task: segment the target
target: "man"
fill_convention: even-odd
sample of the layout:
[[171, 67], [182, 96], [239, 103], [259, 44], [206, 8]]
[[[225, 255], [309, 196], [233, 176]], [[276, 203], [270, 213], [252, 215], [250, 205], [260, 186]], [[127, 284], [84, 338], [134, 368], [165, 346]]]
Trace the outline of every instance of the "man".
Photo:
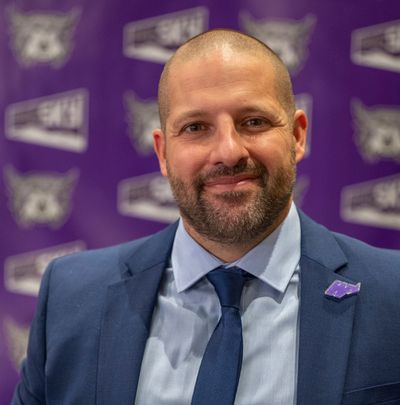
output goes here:
[[[181, 214], [181, 220], [156, 235], [115, 247], [63, 257], [51, 264], [43, 279], [37, 313], [32, 326], [27, 359], [23, 367], [22, 380], [14, 395], [13, 404], [202, 404], [287, 405], [400, 403], [400, 324], [399, 315], [400, 257], [398, 253], [374, 248], [347, 237], [331, 233], [296, 210], [292, 200], [296, 164], [304, 155], [307, 121], [304, 111], [295, 110], [289, 75], [279, 58], [267, 47], [253, 38], [231, 30], [213, 30], [197, 36], [182, 46], [164, 68], [159, 87], [161, 129], [154, 130], [154, 144], [162, 174], [168, 177]], [[239, 304], [224, 304], [224, 298], [237, 288], [232, 279], [240, 280]]]

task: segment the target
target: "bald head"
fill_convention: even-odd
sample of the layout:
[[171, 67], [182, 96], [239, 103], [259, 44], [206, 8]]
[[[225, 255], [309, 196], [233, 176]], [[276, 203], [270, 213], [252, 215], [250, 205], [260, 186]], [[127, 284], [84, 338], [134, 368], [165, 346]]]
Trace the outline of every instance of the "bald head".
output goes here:
[[165, 133], [166, 122], [169, 112], [169, 83], [175, 68], [189, 62], [194, 59], [201, 59], [213, 52], [217, 52], [227, 48], [236, 53], [240, 54], [244, 57], [249, 56], [261, 59], [265, 59], [267, 63], [271, 65], [275, 74], [275, 84], [278, 100], [288, 115], [288, 117], [292, 117], [295, 109], [291, 82], [288, 70], [279, 57], [275, 52], [262, 42], [255, 38], [237, 31], [224, 29], [217, 29], [202, 33], [192, 38], [183, 44], [168, 61], [164, 67], [159, 83], [158, 94], [159, 109], [161, 128]]

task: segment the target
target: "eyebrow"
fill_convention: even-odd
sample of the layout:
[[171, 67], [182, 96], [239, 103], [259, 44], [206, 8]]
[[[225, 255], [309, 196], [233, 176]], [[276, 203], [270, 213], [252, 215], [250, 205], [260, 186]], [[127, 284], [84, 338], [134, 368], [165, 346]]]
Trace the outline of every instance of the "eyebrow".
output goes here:
[[[263, 113], [268, 115], [273, 114], [277, 112], [275, 107], [271, 105], [263, 106], [255, 104], [251, 105], [240, 107], [235, 111], [238, 113]], [[208, 115], [209, 111], [199, 109], [197, 110], [193, 110], [187, 111], [181, 114], [176, 120], [184, 120], [198, 117]]]
[[267, 107], [256, 105], [249, 105], [251, 106], [246, 106], [242, 108], [241, 107], [238, 111], [243, 114], [244, 113], [260, 113], [268, 115], [276, 115], [275, 108], [272, 106], [268, 105]]
[[195, 117], [203, 116], [208, 114], [208, 112], [204, 110], [190, 110], [184, 112], [177, 117], [176, 121], [183, 121], [188, 119], [197, 118]]
[[191, 110], [184, 112], [181, 114], [173, 121], [171, 123], [172, 128], [175, 128], [180, 126], [183, 122], [188, 121], [186, 120], [198, 119], [207, 115], [208, 113], [204, 110]]

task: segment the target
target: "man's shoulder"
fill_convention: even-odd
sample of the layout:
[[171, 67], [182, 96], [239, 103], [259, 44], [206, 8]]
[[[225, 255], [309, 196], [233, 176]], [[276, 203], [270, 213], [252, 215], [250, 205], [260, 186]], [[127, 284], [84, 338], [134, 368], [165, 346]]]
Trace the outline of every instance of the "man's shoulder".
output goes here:
[[373, 260], [385, 257], [389, 260], [400, 261], [400, 250], [388, 249], [376, 247], [350, 236], [337, 232], [331, 231], [323, 225], [315, 221], [303, 212], [299, 210], [299, 214], [301, 219], [302, 233], [302, 237], [304, 237], [312, 239], [313, 246], [318, 245], [318, 242], [326, 243], [330, 239], [334, 239], [345, 253], [349, 255], [356, 255], [361, 258], [360, 256]]
[[121, 280], [129, 269], [129, 264], [133, 260], [137, 262], [140, 261], [132, 258], [142, 258], [142, 261], [148, 261], [160, 254], [161, 246], [171, 244], [176, 226], [177, 225], [173, 224], [157, 233], [127, 242], [102, 248], [83, 251], [63, 256], [54, 260], [49, 266], [47, 270], [48, 276], [53, 282], [62, 283], [70, 283], [88, 284], [105, 283], [109, 284]]
[[117, 262], [128, 255], [142, 244], [154, 235], [147, 236], [114, 245], [72, 253], [58, 258], [54, 260], [57, 266], [67, 266], [77, 263], [81, 265], [93, 264], [94, 265], [105, 266], [108, 264]]
[[349, 255], [355, 255], [361, 259], [369, 261], [371, 260], [373, 261], [377, 260], [381, 262], [383, 258], [385, 260], [383, 264], [387, 264], [391, 262], [400, 263], [400, 250], [382, 248], [374, 246], [360, 240], [341, 233], [333, 232], [334, 236], [344, 251]]
[[[375, 247], [355, 238], [339, 233], [330, 231], [324, 226], [315, 222], [303, 213], [301, 213], [302, 227], [302, 237], [306, 239], [302, 242], [305, 247], [302, 252], [324, 264], [338, 263], [348, 277], [363, 280], [373, 280], [378, 277], [383, 283], [397, 280], [397, 284], [400, 279], [400, 251]], [[331, 260], [333, 256], [336, 260]]]
[[389, 289], [399, 285], [400, 279], [400, 250], [385, 249], [373, 246], [354, 238], [338, 233], [333, 234], [348, 260], [348, 268], [351, 269], [353, 276], [362, 279], [367, 280], [376, 285], [381, 285]]

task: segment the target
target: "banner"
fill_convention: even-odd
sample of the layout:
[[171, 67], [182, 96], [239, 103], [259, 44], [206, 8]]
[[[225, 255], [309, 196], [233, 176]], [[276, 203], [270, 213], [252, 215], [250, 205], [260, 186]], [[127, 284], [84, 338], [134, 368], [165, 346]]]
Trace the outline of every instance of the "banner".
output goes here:
[[73, 252], [115, 244], [153, 233], [176, 219], [178, 214], [168, 183], [159, 173], [158, 163], [152, 148], [152, 129], [159, 125], [157, 109], [157, 84], [164, 63], [184, 41], [210, 28], [234, 28], [250, 34], [265, 42], [278, 53], [289, 68], [293, 81], [297, 107], [306, 110], [310, 121], [306, 158], [299, 164], [295, 198], [297, 205], [313, 218], [335, 231], [345, 233], [376, 246], [400, 249], [400, 3], [396, 0], [339, 1], [335, 0], [257, 0], [148, 2], [137, 0], [90, 1], [62, 0], [55, 2], [36, 0], [3, 0], [0, 18], [0, 129], [0, 271], [2, 275], [0, 286], [0, 405], [9, 403], [17, 380], [21, 361], [25, 355], [30, 322], [33, 316], [41, 277], [47, 265], [53, 258]]

